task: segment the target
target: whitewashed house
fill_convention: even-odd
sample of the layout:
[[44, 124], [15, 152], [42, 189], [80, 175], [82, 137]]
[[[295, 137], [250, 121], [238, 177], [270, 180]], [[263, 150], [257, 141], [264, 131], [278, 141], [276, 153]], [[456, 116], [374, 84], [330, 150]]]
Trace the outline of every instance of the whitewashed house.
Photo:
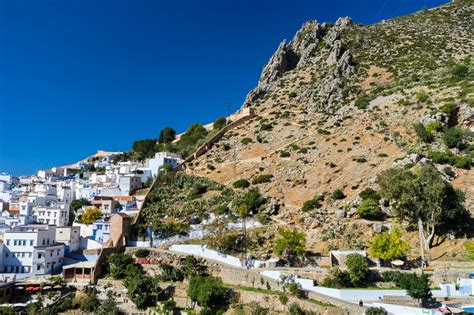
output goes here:
[[56, 243], [56, 226], [34, 225], [16, 226], [9, 232], [5, 232], [3, 244], [0, 245], [1, 261], [2, 261], [1, 270], [5, 273], [30, 273], [36, 275], [40, 275], [49, 274], [60, 271], [63, 263], [64, 255], [64, 244]]

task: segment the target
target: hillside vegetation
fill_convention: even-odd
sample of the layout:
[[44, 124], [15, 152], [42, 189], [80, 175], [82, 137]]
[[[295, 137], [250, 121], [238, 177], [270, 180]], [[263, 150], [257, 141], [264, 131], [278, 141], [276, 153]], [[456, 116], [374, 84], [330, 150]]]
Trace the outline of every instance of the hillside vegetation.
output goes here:
[[[435, 231], [426, 248], [429, 259], [446, 253], [442, 259], [461, 259], [460, 248], [471, 248], [470, 244], [460, 246], [472, 232], [474, 208], [473, 136], [474, 114], [473, 10], [473, 1], [457, 1], [443, 6], [371, 25], [361, 25], [343, 17], [333, 24], [310, 21], [305, 23], [290, 42], [282, 42], [264, 67], [257, 86], [249, 93], [243, 106], [253, 108], [258, 116], [229, 132], [203, 156], [187, 164], [185, 172], [161, 179], [150, 196], [142, 217], [148, 222], [163, 221], [188, 222], [194, 215], [201, 218], [211, 213], [239, 215], [235, 199], [256, 190], [266, 199], [264, 215], [259, 218], [268, 227], [260, 245], [252, 245], [256, 254], [267, 251], [269, 235], [286, 225], [304, 232], [308, 251], [323, 252], [338, 248], [367, 248], [369, 241], [388, 224], [398, 226], [412, 249], [411, 257], [419, 256], [418, 221], [422, 220], [426, 232]], [[438, 204], [408, 205], [400, 213], [400, 195], [387, 193], [379, 183], [382, 174], [399, 169], [408, 172], [415, 177], [426, 173], [457, 199], [451, 203], [441, 200]], [[430, 220], [417, 209], [437, 206], [440, 221], [453, 214], [465, 218], [460, 226], [458, 218], [449, 217], [449, 225]], [[196, 195], [197, 185], [207, 186], [206, 191]], [[370, 191], [379, 194], [367, 196]]]

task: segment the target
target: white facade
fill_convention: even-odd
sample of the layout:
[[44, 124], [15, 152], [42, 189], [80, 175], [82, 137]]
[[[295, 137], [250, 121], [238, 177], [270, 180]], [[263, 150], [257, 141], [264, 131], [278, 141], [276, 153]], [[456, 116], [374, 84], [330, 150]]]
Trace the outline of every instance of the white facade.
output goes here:
[[165, 164], [167, 164], [174, 168], [178, 165], [183, 161], [180, 155], [174, 153], [164, 152], [156, 152], [155, 157], [148, 160], [148, 167], [151, 171], [152, 172], [152, 176], [154, 177], [158, 174], [159, 168]]
[[142, 186], [141, 180], [139, 176], [133, 175], [127, 175], [123, 176], [119, 176], [119, 186], [121, 193], [122, 196], [128, 196], [132, 192], [135, 190], [140, 189]]
[[56, 242], [65, 244], [69, 252], [78, 250], [80, 246], [80, 230], [81, 230], [79, 226], [65, 226], [63, 227], [57, 227], [56, 230]]
[[70, 209], [69, 204], [62, 202], [57, 203], [47, 206], [35, 207], [33, 213], [37, 217], [37, 221], [42, 224], [50, 224], [58, 226], [64, 226], [68, 225], [69, 221], [69, 217]]
[[2, 270], [6, 273], [31, 273], [36, 275], [49, 274], [60, 269], [63, 263], [64, 255], [64, 245], [56, 243], [56, 226], [34, 225], [16, 226], [12, 231], [4, 233], [4, 242], [2, 246]]

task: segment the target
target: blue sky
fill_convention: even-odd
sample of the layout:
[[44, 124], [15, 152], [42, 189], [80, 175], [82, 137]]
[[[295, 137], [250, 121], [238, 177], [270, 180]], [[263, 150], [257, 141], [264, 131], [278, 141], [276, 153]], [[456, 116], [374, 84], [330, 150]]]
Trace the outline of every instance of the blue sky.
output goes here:
[[449, 1], [431, 0], [374, 0], [242, 1], [104, 0], [26, 0], [18, 1], [0, 0], [0, 170], [18, 175], [33, 173], [37, 170], [72, 163], [99, 150], [128, 150], [135, 139], [156, 138], [159, 130], [165, 126], [173, 126], [179, 133], [195, 122], [206, 123], [228, 113], [228, 103], [233, 111], [239, 108], [247, 92], [256, 85], [262, 67], [282, 40], [291, 38], [303, 23], [310, 19], [333, 22], [340, 16], [350, 16], [358, 23], [373, 23], [382, 19], [414, 12], [424, 7], [433, 7]]

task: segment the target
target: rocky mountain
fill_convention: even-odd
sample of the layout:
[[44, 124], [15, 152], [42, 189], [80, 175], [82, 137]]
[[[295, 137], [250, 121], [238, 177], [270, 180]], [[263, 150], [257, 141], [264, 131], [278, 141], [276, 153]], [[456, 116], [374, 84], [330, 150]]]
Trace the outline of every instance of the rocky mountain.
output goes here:
[[[472, 54], [474, 50], [473, 1], [455, 1], [446, 5], [370, 25], [357, 24], [348, 17], [338, 19], [334, 24], [311, 21], [305, 23], [290, 42], [283, 41], [264, 67], [256, 87], [249, 92], [242, 107], [254, 109], [256, 117], [228, 132], [204, 155], [186, 165], [186, 173], [205, 177], [230, 187], [238, 179], [246, 179], [281, 207], [278, 214], [271, 217], [275, 225], [291, 225], [307, 231], [309, 248], [322, 251], [335, 247], [356, 247], [370, 239], [384, 224], [399, 224], [393, 219], [377, 222], [361, 219], [355, 209], [360, 202], [359, 192], [368, 187], [375, 187], [376, 174], [398, 165], [432, 164], [444, 172], [447, 179], [466, 194], [466, 207], [474, 215], [474, 172], [471, 168], [473, 155], [472, 137], [464, 150], [449, 147], [442, 141], [445, 137], [440, 128], [430, 132], [434, 140], [429, 143], [422, 141], [413, 125], [419, 123], [431, 131], [429, 121], [436, 121], [442, 126], [474, 130], [474, 102]], [[337, 191], [342, 198], [325, 198], [322, 207], [309, 212], [302, 212], [303, 203], [319, 195], [329, 196]], [[453, 240], [440, 247], [439, 251], [454, 255], [463, 240]]]

